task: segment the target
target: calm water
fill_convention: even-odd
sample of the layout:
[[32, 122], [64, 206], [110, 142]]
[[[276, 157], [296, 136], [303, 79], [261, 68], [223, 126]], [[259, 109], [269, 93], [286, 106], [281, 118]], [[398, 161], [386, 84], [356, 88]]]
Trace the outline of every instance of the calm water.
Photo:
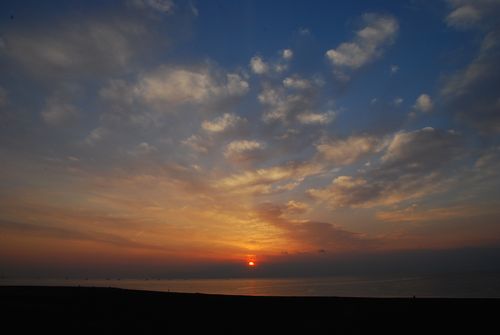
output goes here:
[[186, 280], [97, 280], [51, 279], [35, 280], [31, 279], [17, 280], [1, 279], [0, 285], [38, 285], [61, 286], [84, 286], [115, 287], [133, 289], [159, 291], [190, 292], [241, 295], [301, 296], [341, 296], [364, 297], [408, 297], [412, 296], [423, 297], [491, 297], [500, 298], [500, 274], [481, 275], [428, 276], [416, 277], [384, 278], [342, 277], [316, 278], [258, 279], [208, 279]]

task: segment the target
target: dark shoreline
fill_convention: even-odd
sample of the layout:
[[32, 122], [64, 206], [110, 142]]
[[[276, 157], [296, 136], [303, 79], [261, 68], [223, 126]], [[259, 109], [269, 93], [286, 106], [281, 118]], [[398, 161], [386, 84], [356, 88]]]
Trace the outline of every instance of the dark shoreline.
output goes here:
[[466, 331], [477, 332], [483, 329], [496, 329], [498, 315], [500, 311], [500, 299], [411, 298], [357, 298], [323, 297], [271, 297], [237, 296], [159, 292], [130, 290], [114, 288], [74, 287], [0, 286], [0, 312], [3, 327], [12, 326], [19, 330], [30, 329], [53, 331], [60, 330], [69, 332], [84, 331], [166, 331], [186, 332], [193, 331], [210, 331], [236, 333], [252, 331], [264, 332], [270, 330], [315, 333], [327, 331], [331, 333], [360, 333], [377, 331], [405, 333], [415, 333], [445, 331]]

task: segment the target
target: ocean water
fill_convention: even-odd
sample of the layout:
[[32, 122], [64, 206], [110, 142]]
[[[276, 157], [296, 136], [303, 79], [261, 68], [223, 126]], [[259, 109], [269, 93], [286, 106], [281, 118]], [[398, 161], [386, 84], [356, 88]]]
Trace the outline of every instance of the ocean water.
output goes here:
[[353, 277], [345, 276], [318, 278], [248, 279], [201, 279], [179, 280], [161, 280], [115, 279], [111, 280], [59, 279], [0, 279], [0, 285], [29, 285], [62, 286], [113, 287], [140, 290], [237, 295], [272, 296], [329, 296], [352, 297], [441, 297], [464, 298], [500, 298], [500, 274], [464, 274], [462, 275], [423, 276], [412, 276], [392, 278], [376, 277]]

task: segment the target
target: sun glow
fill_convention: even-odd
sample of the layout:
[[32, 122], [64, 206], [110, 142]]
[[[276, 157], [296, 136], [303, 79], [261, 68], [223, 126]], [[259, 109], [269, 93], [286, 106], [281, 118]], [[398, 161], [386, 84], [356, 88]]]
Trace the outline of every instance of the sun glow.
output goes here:
[[249, 261], [248, 264], [248, 266], [253, 267], [256, 265], [254, 261]]

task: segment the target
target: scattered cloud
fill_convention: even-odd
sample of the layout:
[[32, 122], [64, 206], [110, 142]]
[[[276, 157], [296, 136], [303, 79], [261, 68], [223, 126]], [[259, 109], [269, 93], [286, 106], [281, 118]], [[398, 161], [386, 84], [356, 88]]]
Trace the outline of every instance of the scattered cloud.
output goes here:
[[250, 67], [253, 73], [260, 75], [266, 74], [269, 70], [269, 65], [259, 56], [255, 56], [251, 58], [250, 63]]
[[326, 52], [327, 57], [340, 74], [343, 74], [342, 69], [344, 68], [356, 70], [380, 57], [384, 52], [386, 47], [393, 43], [399, 29], [398, 21], [392, 16], [372, 13], [368, 13], [361, 16], [364, 24], [362, 28], [356, 32], [356, 35], [351, 42], [345, 42], [341, 44], [335, 49], [331, 49]]
[[390, 71], [391, 75], [395, 74], [399, 72], [400, 68], [398, 65], [391, 65], [390, 67]]
[[235, 114], [225, 113], [223, 115], [216, 118], [210, 121], [202, 121], [202, 128], [206, 131], [212, 133], [219, 133], [235, 127], [238, 124], [244, 121], [245, 119]]
[[186, 139], [181, 141], [182, 144], [188, 147], [192, 150], [199, 153], [204, 153], [204, 154], [208, 153], [208, 150], [211, 145], [212, 144], [205, 139], [200, 136], [195, 134], [196, 135], [192, 135]]
[[301, 78], [298, 76], [294, 76], [292, 77], [288, 77], [283, 80], [283, 83], [284, 87], [289, 88], [300, 90], [305, 90], [311, 88], [312, 85], [310, 81], [306, 79]]
[[48, 28], [44, 26], [38, 27], [31, 27], [25, 30], [20, 29], [9, 32], [3, 36], [5, 43], [4, 53], [31, 74], [57, 76], [66, 75], [87, 76], [95, 74], [112, 74], [128, 70], [144, 44], [149, 39], [145, 36], [147, 31], [145, 27], [139, 23], [131, 21], [109, 19], [105, 21], [91, 20], [80, 22], [66, 22], [52, 25]]
[[500, 133], [500, 97], [496, 88], [500, 83], [500, 71], [498, 67], [498, 56], [500, 49], [500, 29], [496, 29], [487, 33], [483, 39], [480, 47], [474, 59], [464, 68], [449, 76], [445, 81], [441, 91], [442, 96], [444, 97], [447, 109], [468, 125], [471, 125], [484, 133]]
[[316, 124], [323, 125], [331, 123], [335, 118], [336, 114], [333, 110], [325, 113], [306, 113], [298, 114], [297, 116], [297, 120], [301, 123], [307, 125], [312, 125]]
[[433, 103], [431, 98], [429, 95], [425, 94], [421, 94], [416, 100], [415, 104], [414, 106], [415, 110], [426, 113], [432, 111], [433, 107]]
[[452, 10], [447, 16], [445, 20], [449, 26], [458, 29], [466, 29], [479, 26], [483, 24], [488, 24], [491, 19], [495, 21], [500, 9], [500, 2], [496, 0], [447, 0]]
[[[400, 97], [396, 97], [393, 101], [393, 103], [395, 106], [399, 106], [403, 103], [404, 99]], [[432, 107], [432, 103], [431, 101], [431, 105]]]
[[268, 194], [279, 191], [283, 191], [288, 189], [288, 187], [282, 187], [292, 183], [301, 183], [306, 177], [318, 174], [323, 171], [324, 167], [316, 163], [306, 163], [288, 162], [287, 164], [247, 171], [231, 175], [215, 182], [215, 187], [220, 188], [237, 193]]
[[[345, 175], [334, 178], [330, 186], [326, 188], [309, 189], [307, 193], [314, 198], [320, 199], [327, 202], [333, 207], [371, 207], [394, 204], [411, 199], [415, 199], [448, 189], [451, 178], [445, 171], [460, 157], [461, 141], [460, 135], [452, 131], [441, 131], [428, 127], [410, 132], [399, 132], [395, 134], [385, 147], [377, 165], [371, 165], [354, 176]], [[352, 160], [351, 156], [338, 155], [348, 163]]]
[[159, 68], [143, 76], [133, 88], [133, 93], [148, 104], [155, 106], [160, 110], [166, 112], [170, 112], [169, 105], [190, 104], [204, 104], [213, 102], [221, 99], [241, 96], [247, 93], [249, 89], [249, 84], [240, 75], [232, 73], [215, 73], [210, 67], [192, 68], [161, 66]]
[[309, 209], [309, 206], [305, 203], [299, 201], [291, 200], [286, 203], [284, 210], [287, 214], [302, 214], [306, 213]]
[[[292, 93], [279, 86], [274, 86], [267, 84], [263, 85], [262, 91], [258, 96], [258, 101], [267, 108], [264, 112], [262, 118], [265, 122], [269, 123], [274, 121], [289, 122], [296, 120], [297, 115], [302, 114], [308, 114], [312, 111], [316, 110], [318, 86], [313, 84], [313, 82], [304, 80], [297, 77], [290, 77], [283, 80], [284, 87], [295, 87]], [[310, 86], [310, 89], [305, 89], [305, 86]]]
[[379, 151], [383, 148], [383, 141], [375, 137], [366, 135], [352, 136], [345, 139], [328, 140], [324, 140], [317, 144], [316, 147], [317, 152], [325, 159], [331, 162], [332, 164], [341, 166], [353, 164], [361, 159]]
[[257, 213], [261, 220], [263, 220], [284, 231], [287, 237], [296, 242], [300, 243], [303, 247], [313, 250], [319, 250], [334, 252], [344, 251], [348, 250], [365, 249], [368, 247], [375, 246], [375, 241], [367, 238], [361, 234], [351, 232], [331, 223], [307, 220], [292, 220], [284, 217], [288, 206], [282, 206], [269, 203], [263, 203], [257, 209]]
[[285, 49], [282, 51], [282, 55], [283, 59], [287, 60], [291, 60], [292, 59], [294, 54], [292, 50], [290, 49]]
[[265, 144], [259, 141], [251, 140], [237, 140], [229, 143], [224, 151], [224, 156], [229, 159], [233, 161], [247, 161], [252, 159], [260, 155], [262, 150], [266, 147]]

